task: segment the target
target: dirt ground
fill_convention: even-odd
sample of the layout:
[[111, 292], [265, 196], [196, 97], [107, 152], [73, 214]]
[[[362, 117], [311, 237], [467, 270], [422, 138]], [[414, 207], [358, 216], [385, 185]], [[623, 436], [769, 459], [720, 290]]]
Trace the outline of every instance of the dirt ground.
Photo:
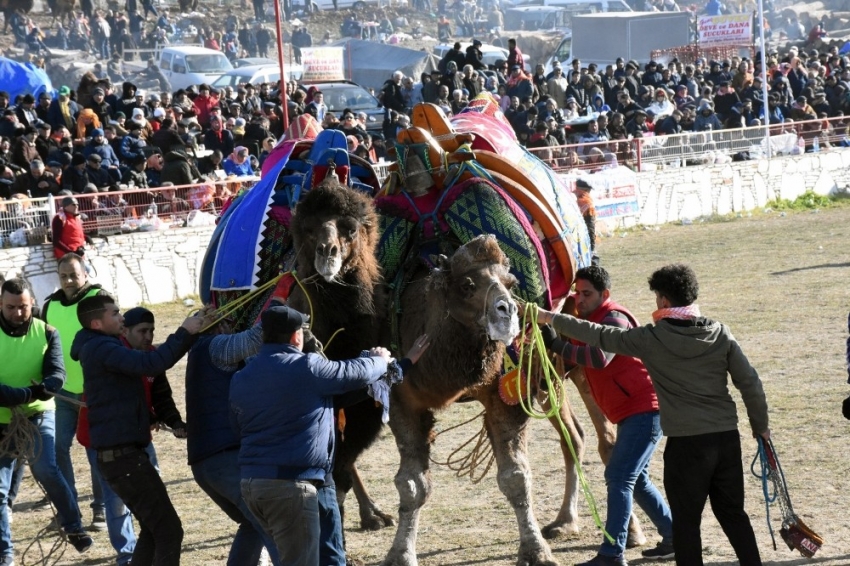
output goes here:
[[[653, 269], [671, 261], [691, 263], [701, 280], [701, 312], [728, 324], [764, 380], [770, 406], [771, 427], [797, 513], [827, 541], [815, 560], [807, 560], [788, 550], [777, 536], [778, 551], [772, 550], [760, 484], [753, 476], [746, 479], [747, 505], [766, 563], [789, 566], [810, 563], [839, 566], [850, 564], [850, 519], [847, 515], [847, 442], [850, 425], [840, 416], [841, 401], [850, 393], [843, 362], [850, 275], [850, 207], [815, 212], [759, 214], [731, 221], [633, 231], [601, 241], [600, 252], [614, 282], [613, 296], [645, 321], [655, 306], [645, 281]], [[441, 467], [433, 467], [435, 492], [422, 513], [418, 547], [420, 565], [514, 565], [518, 541], [515, 519], [495, 483], [493, 471], [477, 486]], [[197, 488], [186, 465], [184, 442], [159, 432], [155, 439], [165, 481], [185, 528], [183, 564], [224, 564], [235, 527]], [[563, 475], [555, 431], [545, 422], [533, 422], [529, 456], [534, 476], [534, 508], [541, 525], [553, 519], [561, 500]], [[364, 456], [360, 469], [374, 497], [388, 511], [394, 511], [398, 501], [392, 479], [399, 461], [390, 432]], [[22, 560], [20, 554], [51, 518], [48, 510], [25, 510], [41, 496], [28, 478], [14, 513], [13, 534], [19, 563], [41, 564], [33, 551]], [[389, 548], [395, 531], [359, 532], [353, 505], [349, 505], [346, 534], [350, 551], [370, 565], [378, 565]], [[565, 565], [591, 558], [601, 538], [591, 519], [587, 504], [580, 502], [583, 530], [575, 539], [552, 543], [556, 560]], [[705, 510], [703, 540], [706, 565], [735, 565], [734, 555], [709, 510]], [[596, 441], [584, 407], [576, 409], [588, 432], [585, 470], [604, 517], [604, 481], [595, 448]], [[106, 533], [94, 533], [96, 544], [83, 560], [69, 547], [58, 564], [114, 564]], [[439, 437], [434, 456], [441, 460], [479, 429], [478, 422]], [[188, 309], [180, 304], [156, 306], [159, 338], [178, 325]], [[89, 519], [90, 486], [79, 445], [74, 453], [84, 518]], [[474, 403], [453, 407], [438, 416], [441, 430], [473, 416], [480, 410]], [[169, 373], [178, 406], [183, 406], [183, 363]], [[756, 446], [744, 424], [742, 431], [745, 467], [749, 467]], [[661, 485], [662, 460], [660, 449], [653, 460], [653, 476]], [[638, 550], [627, 551], [632, 564], [642, 564]], [[778, 510], [773, 508], [774, 528], [778, 530]], [[570, 385], [570, 399], [576, 402], [578, 396]], [[647, 526], [651, 544], [658, 540]]]

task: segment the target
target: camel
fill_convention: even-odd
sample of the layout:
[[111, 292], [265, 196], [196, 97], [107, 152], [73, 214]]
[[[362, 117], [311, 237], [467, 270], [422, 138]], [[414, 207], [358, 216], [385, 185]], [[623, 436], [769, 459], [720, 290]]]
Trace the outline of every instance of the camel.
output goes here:
[[[378, 240], [378, 221], [371, 198], [340, 184], [330, 175], [317, 187], [309, 191], [296, 206], [290, 227], [297, 256], [298, 277], [303, 280], [306, 293], [296, 285], [288, 303], [302, 312], [312, 313], [312, 333], [325, 344], [337, 330], [343, 329], [324, 350], [329, 359], [356, 358], [362, 350], [378, 345], [380, 341], [379, 331], [385, 319], [385, 311], [379, 288], [382, 282], [374, 251]], [[381, 408], [370, 399], [344, 408], [346, 427], [342, 438], [338, 438], [334, 474], [341, 514], [344, 512], [344, 498], [352, 488], [358, 501], [362, 528], [373, 530], [394, 524], [394, 518], [380, 510], [368, 495], [354, 464], [358, 456], [376, 440], [382, 427]]]
[[539, 528], [532, 509], [531, 476], [527, 456], [527, 427], [529, 418], [518, 405], [505, 405], [498, 393], [498, 380], [505, 348], [520, 332], [517, 306], [511, 296], [511, 288], [517, 281], [509, 271], [509, 263], [494, 236], [478, 236], [459, 248], [450, 259], [440, 255], [437, 268], [429, 275], [423, 268], [409, 283], [401, 298], [402, 311], [400, 323], [403, 350], [422, 334], [428, 333], [432, 345], [399, 385], [393, 388], [390, 406], [390, 424], [402, 459], [394, 480], [400, 496], [399, 523], [393, 544], [383, 566], [413, 566], [417, 565], [416, 540], [420, 511], [432, 491], [429, 460], [436, 411], [447, 407], [464, 395], [470, 395], [483, 404], [485, 411], [484, 423], [496, 457], [498, 485], [514, 509], [520, 533], [518, 565], [557, 565]]

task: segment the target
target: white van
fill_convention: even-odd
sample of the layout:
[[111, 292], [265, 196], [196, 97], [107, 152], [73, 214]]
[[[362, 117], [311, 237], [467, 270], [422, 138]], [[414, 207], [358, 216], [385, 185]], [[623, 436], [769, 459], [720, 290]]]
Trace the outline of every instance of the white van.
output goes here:
[[623, 0], [533, 0], [520, 5], [539, 5], [565, 8], [575, 15], [609, 12], [633, 12], [632, 8]]
[[[229, 71], [211, 83], [211, 86], [220, 89], [229, 86], [235, 88], [242, 84], [248, 84], [257, 85], [265, 83], [277, 83], [280, 79], [280, 68], [278, 64], [272, 65], [260, 65], [239, 67]], [[300, 80], [303, 72], [301, 65], [295, 64], [286, 64], [284, 71], [287, 82], [293, 79]]]
[[234, 67], [222, 52], [198, 46], [174, 46], [164, 48], [160, 55], [159, 65], [171, 84], [173, 90], [184, 89], [192, 85], [210, 84]]

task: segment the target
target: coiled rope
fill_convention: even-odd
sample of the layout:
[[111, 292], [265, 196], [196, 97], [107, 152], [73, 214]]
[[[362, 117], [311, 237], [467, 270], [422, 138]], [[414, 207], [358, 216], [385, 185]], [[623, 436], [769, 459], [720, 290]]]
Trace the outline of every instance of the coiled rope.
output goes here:
[[[444, 466], [455, 472], [456, 477], [468, 476], [474, 485], [480, 483], [488, 473], [495, 459], [495, 455], [488, 437], [485, 426], [482, 422], [481, 429], [465, 442], [449, 454], [445, 461], [441, 462], [429, 456], [430, 461], [437, 465]], [[485, 411], [481, 410], [478, 414], [463, 422], [440, 431], [435, 436], [441, 435], [469, 424], [484, 416]], [[471, 443], [472, 447], [466, 455], [458, 455]], [[476, 471], [483, 465], [483, 470], [476, 475]]]
[[[0, 441], [0, 456], [18, 460], [21, 466], [26, 462], [34, 462], [40, 457], [43, 447], [38, 426], [34, 423], [20, 410], [12, 407], [10, 424], [6, 425], [4, 433]], [[58, 525], [58, 517], [55, 507], [48, 497], [53, 518], [50, 524], [38, 531], [34, 538], [23, 551], [21, 561], [24, 566], [28, 564], [39, 565], [57, 564], [61, 559], [66, 549], [66, 540], [65, 535], [55, 538], [49, 550], [43, 542], [50, 538], [54, 523]], [[37, 557], [30, 563], [27, 558], [33, 548], [37, 549]], [[33, 478], [45, 496], [47, 496], [46, 490], [38, 481]], [[11, 513], [11, 505], [7, 511]]]

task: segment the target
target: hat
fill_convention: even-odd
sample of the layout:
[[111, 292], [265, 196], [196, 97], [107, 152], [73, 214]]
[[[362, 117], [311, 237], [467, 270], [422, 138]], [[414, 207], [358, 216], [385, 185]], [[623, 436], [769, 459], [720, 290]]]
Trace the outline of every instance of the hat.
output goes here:
[[477, 47], [482, 45], [482, 42], [479, 40], [475, 39], [474, 41], [473, 39], [472, 45]]
[[133, 107], [132, 115], [135, 120], [135, 116], [139, 116], [144, 117], [144, 112], [141, 108], [137, 107], [135, 107], [134, 109]]
[[46, 163], [47, 168], [48, 167], [62, 167], [62, 164], [59, 162], [55, 160], [51, 160]]
[[60, 95], [66, 96], [70, 95], [70, 87], [64, 85], [60, 87], [59, 92]]
[[77, 205], [79, 204], [76, 198], [72, 196], [66, 196], [61, 200], [61, 205], [63, 208], [67, 206], [73, 205]]
[[105, 95], [105, 91], [101, 88], [97, 87], [99, 88], [95, 88], [92, 93], [93, 97], [95, 95], [101, 94], [99, 95]]
[[102, 161], [102, 159], [100, 155], [96, 153], [93, 153], [88, 156], [87, 160], [90, 161], [94, 162], [98, 162], [98, 163]]
[[31, 167], [36, 167], [40, 168], [44, 166], [44, 164], [42, 160], [37, 158], [31, 161], [30, 164]]
[[647, 116], [647, 112], [642, 109], [638, 109], [634, 111], [634, 116], [636, 117], [641, 115], [643, 116]]
[[42, 91], [39, 95], [39, 99], [51, 99], [51, 95], [46, 91]]
[[181, 114], [184, 113], [184, 109], [180, 106], [179, 105], [175, 105], [171, 107], [173, 113], [177, 114], [177, 113]]
[[516, 70], [520, 70], [521, 69], [520, 65], [515, 65], [517, 64], [513, 65], [512, 65], [510, 69], [512, 71]]
[[247, 124], [246, 123], [245, 119], [240, 117], [235, 120], [235, 127], [243, 127]]
[[30, 104], [35, 102], [35, 99], [33, 95], [28, 93], [22, 97], [22, 104]]
[[165, 116], [165, 110], [162, 108], [155, 108], [153, 112], [153, 117], [156, 118], [164, 118]]
[[155, 324], [155, 318], [153, 313], [148, 309], [141, 307], [135, 307], [125, 312], [123, 316], [124, 318], [124, 327], [132, 327], [142, 323]]
[[285, 306], [274, 306], [264, 311], [261, 315], [261, 320], [264, 330], [268, 331], [292, 334], [309, 322], [309, 317], [292, 308]]
[[[586, 181], [582, 179], [577, 179], [576, 182], [576, 187], [585, 190], [591, 190], [592, 186]], [[125, 324], [126, 326], [126, 321]]]
[[42, 130], [50, 130], [51, 126], [47, 123], [42, 121], [37, 124], [37, 129]]
[[687, 91], [687, 86], [685, 85], [680, 85], [677, 87], [677, 91], [681, 91], [683, 90]]
[[141, 123], [137, 121], [133, 120], [130, 121], [126, 123], [126, 127], [128, 131], [139, 130], [143, 129], [143, 127]]
[[91, 137], [105, 136], [104, 135], [104, 130], [100, 128], [96, 128], [91, 131]]
[[122, 111], [117, 111], [115, 114], [115, 119], [124, 118], [126, 119], [126, 114]]

